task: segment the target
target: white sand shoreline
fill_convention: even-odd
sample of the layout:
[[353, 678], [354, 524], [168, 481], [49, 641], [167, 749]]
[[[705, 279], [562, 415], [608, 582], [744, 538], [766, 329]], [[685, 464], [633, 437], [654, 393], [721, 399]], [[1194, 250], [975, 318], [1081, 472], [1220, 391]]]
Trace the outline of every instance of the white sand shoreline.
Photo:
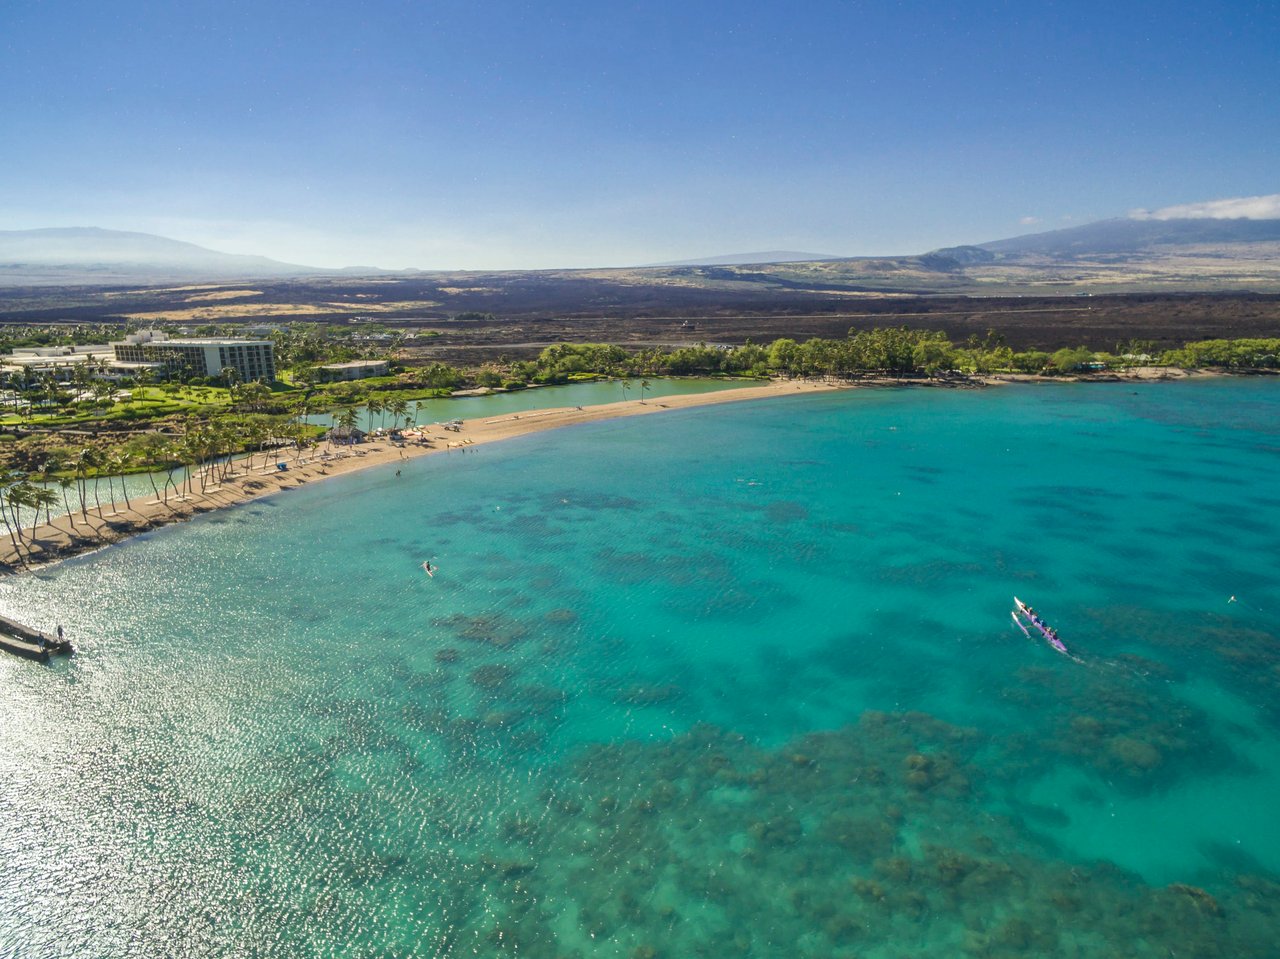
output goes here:
[[136, 497], [128, 507], [122, 501], [103, 507], [110, 511], [101, 516], [93, 509], [86, 518], [80, 511], [58, 517], [23, 535], [27, 545], [19, 552], [7, 537], [0, 544], [0, 566], [13, 573], [31, 570], [116, 543], [148, 530], [190, 519], [194, 515], [245, 503], [334, 476], [573, 425], [665, 411], [757, 399], [815, 393], [842, 388], [842, 384], [811, 381], [774, 381], [764, 384], [706, 393], [677, 395], [583, 407], [558, 407], [465, 421], [457, 433], [438, 427], [425, 428], [427, 442], [398, 444], [383, 438], [346, 448], [336, 446], [333, 453], [315, 451], [284, 471], [261, 466], [237, 471], [219, 484], [181, 496], [171, 493], [166, 500]]

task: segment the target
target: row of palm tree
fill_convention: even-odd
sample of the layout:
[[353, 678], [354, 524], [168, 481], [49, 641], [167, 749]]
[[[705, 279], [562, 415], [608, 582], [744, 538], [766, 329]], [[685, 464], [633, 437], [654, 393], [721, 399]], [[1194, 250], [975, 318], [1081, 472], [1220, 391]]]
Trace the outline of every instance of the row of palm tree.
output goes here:
[[[266, 468], [273, 458], [278, 465], [281, 456], [291, 451], [295, 462], [310, 444], [311, 431], [305, 426], [305, 409], [293, 417], [247, 416], [237, 420], [203, 422], [187, 418], [173, 434], [149, 433], [116, 447], [86, 446], [72, 453], [51, 453], [36, 473], [27, 474], [0, 468], [0, 515], [20, 563], [30, 559], [39, 525], [53, 523], [52, 509], [60, 503], [73, 533], [80, 522], [92, 527], [91, 515], [102, 521], [123, 501], [123, 512], [134, 512], [126, 475], [140, 466], [151, 467], [146, 473], [157, 501], [169, 506], [171, 498], [183, 499], [198, 490], [203, 494], [238, 474]], [[106, 481], [105, 501], [100, 486]], [[163, 474], [163, 485], [156, 481]]]
[[35, 518], [32, 525], [32, 533], [38, 524], [41, 509], [45, 510], [46, 518], [49, 522], [52, 506], [57, 504], [59, 497], [51, 488], [39, 485], [26, 478], [5, 471], [0, 473], [0, 512], [16, 556], [20, 562], [26, 562], [31, 554], [31, 548], [23, 535], [22, 511], [29, 509], [33, 511]]
[[[406, 400], [396, 397], [381, 397], [374, 395], [366, 401], [371, 423], [373, 414], [378, 414], [380, 418], [379, 424], [381, 428], [385, 428], [385, 418], [387, 414], [391, 414], [393, 428], [402, 422], [406, 427], [416, 422], [416, 417], [409, 417], [409, 405]], [[417, 402], [415, 412], [420, 412], [422, 404]]]
[[[651, 388], [651, 382], [647, 379], [641, 379], [639, 384], [640, 394], [640, 402], [644, 404], [644, 398], [645, 392]], [[631, 378], [623, 376], [620, 381], [624, 401], [628, 398], [627, 395], [631, 385]]]

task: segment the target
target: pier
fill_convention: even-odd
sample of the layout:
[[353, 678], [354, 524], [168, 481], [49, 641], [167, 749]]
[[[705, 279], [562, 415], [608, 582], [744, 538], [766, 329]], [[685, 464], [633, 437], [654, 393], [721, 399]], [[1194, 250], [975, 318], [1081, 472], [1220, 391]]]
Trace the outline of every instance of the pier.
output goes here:
[[0, 648], [15, 655], [41, 662], [47, 662], [51, 655], [67, 655], [73, 651], [70, 642], [31, 628], [6, 617], [0, 616]]

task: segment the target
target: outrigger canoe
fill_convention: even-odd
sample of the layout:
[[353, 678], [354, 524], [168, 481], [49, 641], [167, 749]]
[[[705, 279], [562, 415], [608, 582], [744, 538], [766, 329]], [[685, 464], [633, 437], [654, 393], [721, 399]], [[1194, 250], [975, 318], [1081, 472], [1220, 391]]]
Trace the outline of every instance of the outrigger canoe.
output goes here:
[[1026, 626], [1019, 617], [1025, 618], [1029, 624], [1039, 632], [1053, 649], [1066, 656], [1074, 658], [1067, 648], [1058, 637], [1057, 632], [1035, 613], [1034, 610], [1015, 596], [1014, 600], [1015, 608], [1011, 613], [1012, 618], [1029, 638], [1030, 634]]

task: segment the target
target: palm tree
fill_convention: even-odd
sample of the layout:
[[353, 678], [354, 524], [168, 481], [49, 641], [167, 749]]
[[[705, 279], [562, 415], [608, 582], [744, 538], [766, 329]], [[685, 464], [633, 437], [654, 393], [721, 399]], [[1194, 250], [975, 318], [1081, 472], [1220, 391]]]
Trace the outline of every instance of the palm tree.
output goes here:
[[234, 367], [230, 366], [225, 366], [220, 371], [219, 375], [225, 385], [229, 391], [241, 382], [240, 372]]
[[57, 475], [64, 466], [62, 458], [56, 453], [51, 453], [45, 460], [41, 468], [41, 479], [46, 485], [56, 483], [60, 488], [62, 502], [73, 528], [74, 526], [74, 518], [66, 497], [66, 491], [70, 486], [71, 480]]
[[62, 501], [72, 529], [75, 529], [74, 511], [71, 507], [67, 497], [67, 491], [73, 487], [74, 483], [74, 479], [69, 476], [58, 477], [56, 481], [60, 488]]
[[178, 469], [184, 465], [184, 455], [183, 442], [181, 438], [169, 440], [166, 446], [165, 453], [169, 463], [165, 482], [163, 488], [163, 501], [167, 505], [170, 486], [176, 494], [178, 487], [173, 478]]
[[77, 456], [76, 468], [81, 482], [81, 506], [84, 519], [88, 522], [87, 509], [87, 484], [89, 473], [93, 473], [93, 493], [100, 519], [102, 515], [102, 508], [98, 492], [102, 459], [102, 454], [93, 447], [84, 447]]
[[115, 465], [115, 452], [103, 451], [100, 454], [99, 468], [106, 474], [106, 479], [108, 487], [108, 497], [109, 505], [113, 505], [116, 501], [114, 491]]
[[11, 490], [15, 488], [19, 478], [0, 466], [0, 516], [3, 520], [14, 550], [15, 557], [20, 561], [22, 557], [20, 542], [20, 526], [16, 534], [8, 512], [5, 508], [9, 503], [9, 495]]
[[[357, 427], [359, 420], [359, 415], [354, 407], [346, 409], [340, 413], [336, 420], [337, 428], [345, 432], [347, 445], [351, 445], [352, 440], [354, 439], [353, 432]], [[332, 430], [329, 435], [332, 437]]]
[[159, 434], [148, 434], [144, 439], [145, 445], [134, 453], [144, 463], [146, 470], [146, 475], [153, 488], [157, 503], [163, 498], [155, 478], [158, 467], [163, 465], [168, 444]]
[[118, 473], [119, 477], [121, 490], [127, 510], [132, 509], [127, 490], [126, 474], [134, 460], [133, 454], [127, 450], [120, 450], [111, 455], [109, 462], [110, 468]]
[[621, 386], [624, 399], [625, 402], [627, 398], [627, 394], [630, 384], [628, 377], [623, 377], [620, 381]]
[[386, 408], [386, 404], [383, 399], [375, 395], [369, 398], [366, 405], [370, 418], [370, 425], [372, 428], [372, 418], [375, 413], [379, 414], [383, 414]]
[[88, 523], [86, 487], [90, 458], [90, 448], [83, 448], [77, 454], [74, 464], [78, 495], [82, 517]]
[[641, 398], [641, 403], [644, 404], [644, 395], [646, 390], [650, 388], [650, 382], [646, 379], [642, 379], [640, 384]]
[[385, 405], [388, 410], [393, 416], [393, 427], [397, 419], [407, 417], [408, 409], [408, 402], [402, 399], [398, 398], [393, 400], [388, 400]]
[[[23, 526], [21, 518], [21, 510], [35, 505], [37, 518], [33, 526], [38, 525], [38, 507], [34, 495], [36, 487], [23, 477], [4, 491], [5, 505], [10, 512], [6, 519], [6, 524], [12, 522], [12, 530], [16, 530], [17, 535], [15, 545], [16, 554], [21, 561], [26, 562], [21, 552], [25, 545], [23, 541]], [[27, 547], [27, 558], [31, 550]]]
[[57, 504], [59, 497], [53, 490], [47, 487], [32, 486], [28, 496], [28, 504], [34, 507], [34, 517], [32, 523], [32, 535], [33, 541], [36, 530], [40, 524], [39, 516], [41, 507], [44, 507], [46, 514], [46, 524], [52, 525], [51, 506]]
[[114, 388], [111, 383], [103, 380], [94, 380], [90, 388], [94, 398], [95, 404], [101, 404], [105, 401], [109, 400], [114, 392]]

